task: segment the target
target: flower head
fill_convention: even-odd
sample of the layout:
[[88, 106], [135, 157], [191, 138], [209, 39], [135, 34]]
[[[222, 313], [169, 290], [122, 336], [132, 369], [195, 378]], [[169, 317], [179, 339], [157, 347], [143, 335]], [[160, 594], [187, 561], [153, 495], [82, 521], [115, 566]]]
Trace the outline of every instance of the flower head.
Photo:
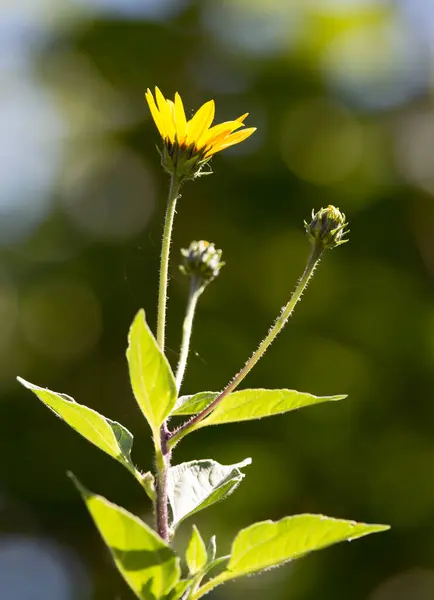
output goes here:
[[349, 231], [344, 229], [348, 226], [345, 215], [339, 211], [339, 209], [331, 205], [326, 208], [323, 208], [316, 213], [312, 212], [312, 220], [309, 224], [305, 221], [304, 223], [307, 235], [312, 242], [323, 249], [331, 249], [347, 242], [349, 240], [342, 237]]
[[222, 267], [225, 263], [221, 261], [222, 251], [215, 248], [214, 244], [203, 240], [199, 241], [193, 241], [188, 248], [180, 250], [183, 257], [183, 263], [180, 267], [181, 272], [197, 282], [199, 288], [203, 288], [216, 277], [217, 277]]
[[244, 121], [248, 114], [247, 113], [232, 121], [228, 121], [211, 127], [215, 112], [215, 105], [213, 100], [206, 102], [194, 115], [191, 119], [187, 120], [180, 95], [176, 92], [174, 101], [165, 98], [157, 86], [155, 92], [155, 100], [152, 92], [148, 89], [145, 95], [153, 118], [164, 144], [162, 156], [163, 167], [172, 174], [176, 173], [181, 179], [193, 178], [199, 175], [202, 167], [207, 163], [214, 154], [244, 140], [254, 132], [257, 128], [244, 128]]

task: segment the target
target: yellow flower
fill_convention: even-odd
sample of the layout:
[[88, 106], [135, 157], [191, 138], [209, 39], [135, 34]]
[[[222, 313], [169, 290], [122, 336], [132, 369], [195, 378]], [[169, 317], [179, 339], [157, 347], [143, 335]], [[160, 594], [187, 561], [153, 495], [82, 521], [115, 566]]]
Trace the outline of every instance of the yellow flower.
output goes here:
[[174, 102], [164, 97], [157, 86], [155, 92], [155, 99], [149, 88], [146, 93], [146, 99], [155, 123], [164, 143], [166, 155], [163, 159], [163, 164], [171, 173], [175, 172], [185, 177], [193, 177], [199, 174], [200, 168], [217, 152], [243, 141], [254, 132], [257, 128], [244, 128], [244, 121], [248, 113], [232, 121], [228, 121], [211, 127], [215, 112], [215, 105], [213, 100], [206, 102], [191, 119], [187, 120], [180, 94], [175, 94]]

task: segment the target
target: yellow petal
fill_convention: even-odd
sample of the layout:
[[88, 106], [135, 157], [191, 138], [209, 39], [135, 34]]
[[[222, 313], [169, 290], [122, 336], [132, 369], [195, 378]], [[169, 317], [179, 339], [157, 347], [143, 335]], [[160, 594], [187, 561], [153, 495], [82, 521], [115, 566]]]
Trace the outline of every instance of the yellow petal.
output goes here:
[[175, 95], [174, 112], [174, 116], [176, 132], [177, 137], [179, 145], [184, 144], [186, 138], [187, 128], [187, 123], [184, 109], [182, 101], [180, 96], [177, 91]]
[[163, 121], [157, 107], [153, 96], [149, 88], [145, 94], [145, 95], [150, 111], [156, 126], [162, 138], [165, 139], [166, 135], [167, 135], [165, 130]]
[[256, 131], [256, 128], [247, 128], [235, 133], [230, 135], [221, 142], [211, 147], [206, 154], [205, 158], [209, 157], [218, 152], [233, 145], [237, 144], [246, 139]]
[[242, 122], [243, 122], [249, 114], [250, 113], [246, 113], [235, 120]]
[[210, 100], [203, 105], [190, 120], [187, 125], [187, 144], [195, 143], [210, 126], [214, 118], [215, 112], [215, 104], [213, 100]]
[[172, 119], [174, 118], [174, 102], [169, 99], [167, 99], [166, 102], [169, 108]]
[[224, 138], [237, 129], [243, 126], [243, 123], [237, 120], [235, 121], [224, 122], [211, 128], [203, 134], [198, 142], [199, 145], [202, 146], [212, 145], [219, 142]]
[[158, 87], [155, 88], [156, 93], [156, 97], [157, 103], [163, 123], [166, 135], [173, 144], [175, 141], [175, 126], [171, 112], [169, 104], [170, 101], [166, 101], [164, 97]]

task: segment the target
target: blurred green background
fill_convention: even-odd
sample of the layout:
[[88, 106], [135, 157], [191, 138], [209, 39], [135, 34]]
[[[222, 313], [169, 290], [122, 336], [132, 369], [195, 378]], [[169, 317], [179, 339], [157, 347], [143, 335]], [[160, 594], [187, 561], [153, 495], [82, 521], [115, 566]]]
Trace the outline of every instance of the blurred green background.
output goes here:
[[[152, 467], [149, 432], [130, 393], [125, 356], [127, 329], [138, 308], [144, 307], [151, 325], [155, 322], [158, 260], [168, 178], [159, 165], [157, 133], [144, 100], [144, 90], [157, 84], [168, 97], [179, 91], [189, 112], [214, 97], [218, 122], [250, 111], [246, 125], [259, 127], [253, 138], [214, 157], [214, 175], [186, 185], [176, 218], [169, 296], [168, 354], [176, 365], [187, 286], [176, 267], [180, 249], [194, 239], [208, 239], [224, 250], [225, 268], [200, 301], [184, 392], [221, 389], [260, 341], [300, 275], [309, 250], [302, 223], [312, 210], [332, 203], [348, 214], [351, 243], [327, 254], [288, 327], [246, 381], [246, 387], [288, 387], [321, 395], [349, 393], [347, 400], [267, 420], [206, 430], [188, 437], [175, 455], [175, 461], [212, 457], [227, 465], [252, 456], [245, 481], [230, 499], [196, 518], [205, 538], [218, 532], [220, 551], [226, 554], [237, 529], [260, 520], [306, 511], [393, 525], [390, 532], [334, 547], [277, 570], [217, 589], [211, 598], [298, 600], [431, 600], [434, 596], [434, 296], [434, 104], [432, 94], [434, 58], [434, 4], [427, 0], [4, 0], [0, 4], [0, 433], [1, 454], [0, 505], [0, 598], [10, 600], [132, 600], [65, 473], [70, 468], [88, 487], [150, 520], [149, 503], [125, 471], [66, 427], [14, 381], [16, 375], [69, 395], [127, 426], [135, 435], [134, 459], [144, 470]], [[191, 529], [188, 522], [180, 529], [180, 549]]]

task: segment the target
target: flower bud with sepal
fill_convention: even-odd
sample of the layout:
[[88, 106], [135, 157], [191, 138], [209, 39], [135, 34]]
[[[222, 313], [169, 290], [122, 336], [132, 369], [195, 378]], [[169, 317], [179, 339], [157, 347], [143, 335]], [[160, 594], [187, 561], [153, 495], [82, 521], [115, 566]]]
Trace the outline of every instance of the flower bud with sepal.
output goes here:
[[347, 242], [349, 240], [342, 237], [349, 231], [345, 229], [348, 225], [345, 215], [336, 207], [330, 205], [326, 208], [322, 208], [316, 213], [312, 210], [312, 219], [310, 223], [304, 222], [306, 232], [312, 243], [322, 250], [331, 249]]
[[197, 282], [198, 287], [204, 289], [211, 281], [217, 277], [222, 267], [225, 263], [221, 260], [222, 251], [215, 248], [214, 244], [204, 240], [190, 242], [190, 247], [180, 250], [184, 260], [180, 266], [181, 272]]

